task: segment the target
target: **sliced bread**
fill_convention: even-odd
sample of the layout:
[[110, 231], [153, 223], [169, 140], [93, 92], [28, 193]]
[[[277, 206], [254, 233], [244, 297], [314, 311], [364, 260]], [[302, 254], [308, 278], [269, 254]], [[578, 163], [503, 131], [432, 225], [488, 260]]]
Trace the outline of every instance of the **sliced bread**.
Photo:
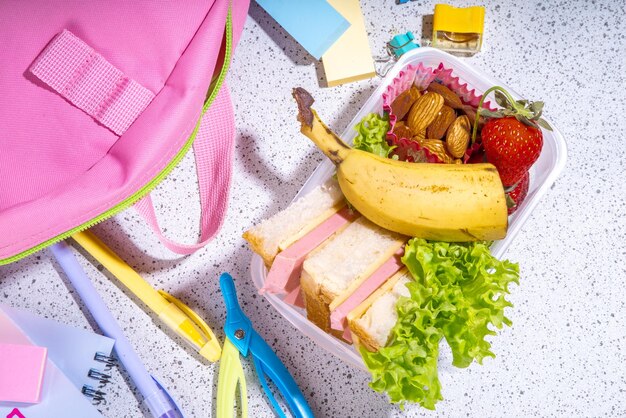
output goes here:
[[340, 304], [366, 279], [381, 265], [391, 257], [404, 244], [406, 237], [384, 229], [374, 224], [362, 216], [344, 229], [338, 232], [307, 256], [304, 262], [300, 282], [305, 304], [308, 319], [326, 332], [330, 332], [330, 312]]
[[270, 266], [278, 252], [283, 250], [309, 232], [344, 206], [345, 200], [336, 180], [332, 178], [304, 196], [295, 201], [285, 209], [281, 211], [245, 232], [243, 236], [250, 244], [253, 250], [263, 258], [266, 266]]
[[396, 323], [397, 319], [396, 303], [401, 296], [409, 296], [409, 291], [406, 284], [413, 280], [411, 275], [405, 268], [394, 275], [360, 305], [348, 314], [348, 324], [352, 335], [352, 339], [356, 346], [360, 345], [365, 347], [371, 351], [376, 351], [387, 344], [392, 330]]

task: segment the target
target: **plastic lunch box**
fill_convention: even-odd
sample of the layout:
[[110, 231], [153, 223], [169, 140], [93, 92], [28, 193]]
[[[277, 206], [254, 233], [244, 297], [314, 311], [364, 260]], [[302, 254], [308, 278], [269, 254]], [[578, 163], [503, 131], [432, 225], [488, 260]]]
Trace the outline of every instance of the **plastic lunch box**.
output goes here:
[[[386, 88], [406, 65], [421, 63], [425, 66], [435, 68], [442, 62], [446, 68], [452, 68], [455, 75], [468, 84], [468, 89], [475, 88], [479, 93], [494, 85], [500, 85], [509, 91], [516, 100], [521, 97], [504, 84], [472, 67], [455, 57], [442, 51], [431, 48], [418, 48], [404, 54], [397, 62], [353, 119], [341, 136], [346, 142], [351, 143], [356, 134], [353, 128], [365, 115], [374, 112], [382, 113], [382, 95]], [[541, 155], [532, 168], [528, 196], [519, 208], [509, 219], [508, 235], [503, 240], [495, 242], [492, 246], [492, 252], [498, 259], [502, 256], [540, 200], [554, 182], [566, 164], [566, 144], [560, 133], [549, 120], [553, 128], [552, 132], [544, 131], [544, 143]], [[365, 370], [365, 366], [358, 351], [352, 346], [341, 341], [323, 331], [307, 320], [305, 311], [283, 302], [281, 296], [265, 293], [264, 295], [273, 306], [278, 311], [298, 329], [326, 350], [351, 365]], [[327, 159], [318, 166], [294, 199], [308, 192], [328, 179], [335, 171], [334, 165]], [[260, 256], [254, 254], [251, 263], [251, 275], [256, 288], [262, 288], [267, 271]]]

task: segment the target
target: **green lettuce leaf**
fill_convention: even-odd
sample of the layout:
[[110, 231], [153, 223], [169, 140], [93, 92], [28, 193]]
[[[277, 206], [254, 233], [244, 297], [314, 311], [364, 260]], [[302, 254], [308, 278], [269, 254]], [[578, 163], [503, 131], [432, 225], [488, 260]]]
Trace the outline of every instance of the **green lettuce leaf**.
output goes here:
[[369, 113], [353, 128], [358, 132], [353, 142], [353, 148], [358, 149], [375, 154], [382, 157], [388, 157], [393, 148], [387, 144], [386, 135], [390, 128], [389, 119], [386, 113], [382, 116], [376, 113]]
[[386, 392], [392, 403], [415, 402], [428, 409], [434, 409], [437, 401], [442, 399], [440, 382], [438, 378], [437, 365], [439, 350], [439, 342], [442, 337], [442, 331], [436, 327], [436, 319], [431, 308], [428, 303], [418, 302], [410, 298], [401, 298], [396, 307], [399, 314], [399, 319], [392, 333], [391, 343], [375, 352], [371, 352], [361, 346], [361, 354], [367, 367], [372, 375], [371, 388], [379, 392]]
[[402, 260], [418, 283], [428, 289], [428, 295], [432, 300], [432, 305], [438, 312], [437, 323], [451, 348], [453, 355], [453, 365], [460, 367], [467, 367], [475, 360], [481, 364], [484, 357], [496, 357], [490, 349], [492, 345], [484, 339], [488, 335], [495, 335], [489, 324], [500, 330], [504, 325], [511, 325], [511, 321], [504, 316], [504, 308], [513, 306], [504, 297], [511, 282], [518, 283], [519, 277], [519, 266], [506, 260], [500, 261], [491, 255], [488, 244], [483, 242], [463, 243], [428, 242], [422, 239], [412, 239], [407, 245]]
[[436, 402], [442, 399], [437, 371], [437, 359], [440, 341], [444, 338], [451, 348], [453, 355], [453, 365], [466, 368], [475, 360], [480, 364], [485, 357], [495, 357], [484, 337], [495, 334], [489, 324], [499, 329], [504, 325], [511, 325], [511, 321], [504, 316], [504, 308], [512, 306], [504, 297], [511, 282], [518, 283], [519, 271], [517, 264], [496, 259], [489, 251], [489, 244], [484, 242], [460, 243], [431, 242], [421, 239], [412, 239], [407, 243], [402, 260], [415, 280], [407, 284], [411, 297], [400, 297], [396, 305], [398, 320], [392, 331], [388, 344], [377, 352], [370, 352], [362, 348], [361, 353], [368, 368], [372, 374], [371, 386], [374, 390], [387, 393], [392, 403], [416, 402], [429, 409], [434, 409]]

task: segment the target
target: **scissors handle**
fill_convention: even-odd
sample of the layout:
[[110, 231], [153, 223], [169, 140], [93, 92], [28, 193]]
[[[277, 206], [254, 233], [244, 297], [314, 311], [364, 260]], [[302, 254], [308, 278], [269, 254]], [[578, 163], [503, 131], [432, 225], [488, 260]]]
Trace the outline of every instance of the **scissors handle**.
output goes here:
[[227, 310], [236, 308], [240, 308], [239, 307], [235, 285], [231, 275], [227, 273], [223, 273], [220, 277], [220, 286]]
[[236, 403], [236, 390], [238, 385], [240, 389], [240, 395], [239, 402], [241, 413], [241, 417], [248, 418], [247, 403], [247, 393], [245, 377], [240, 359], [240, 354], [237, 348], [227, 338], [224, 344], [220, 363], [217, 394], [217, 406], [216, 408], [217, 418], [232, 418], [235, 416], [233, 407]]
[[[226, 350], [226, 346], [232, 344], [245, 357], [252, 355], [258, 377], [268, 398], [279, 417], [284, 418], [285, 416], [269, 387], [267, 380], [268, 377], [276, 386], [288, 405], [295, 418], [312, 418], [313, 414], [302, 393], [290, 373], [271, 348], [253, 328], [250, 320], [243, 312], [238, 302], [234, 281], [228, 273], [223, 273], [220, 277], [220, 285], [227, 311], [224, 329], [227, 339], [223, 349]], [[220, 365], [220, 375], [222, 367]]]
[[252, 328], [252, 324], [241, 308], [238, 301], [235, 285], [232, 277], [227, 273], [223, 273], [220, 277], [220, 286], [223, 296], [226, 308], [226, 319], [224, 327], [225, 334], [240, 352], [244, 356], [248, 355], [250, 336]]
[[264, 389], [274, 408], [281, 418], [285, 417], [276, 400], [268, 386], [266, 376], [274, 383], [287, 403], [294, 417], [299, 418], [313, 418], [314, 416], [304, 396], [293, 378], [285, 366], [267, 343], [254, 331], [250, 343], [250, 348], [258, 377]]

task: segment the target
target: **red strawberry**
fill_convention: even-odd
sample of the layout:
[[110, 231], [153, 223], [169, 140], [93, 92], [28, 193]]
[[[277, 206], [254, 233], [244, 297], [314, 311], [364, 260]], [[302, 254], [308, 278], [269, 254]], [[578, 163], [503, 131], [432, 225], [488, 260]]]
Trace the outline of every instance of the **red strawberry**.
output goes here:
[[481, 134], [487, 160], [497, 168], [504, 186], [508, 187], [517, 183], [539, 157], [543, 143], [543, 137], [540, 128], [525, 125], [512, 116], [490, 120], [484, 126]]
[[539, 126], [552, 130], [547, 123], [541, 117], [543, 102], [529, 102], [525, 100], [516, 101], [503, 89], [497, 86], [488, 90], [483, 96], [484, 99], [490, 91], [496, 90], [495, 96], [497, 103], [504, 108], [494, 112], [482, 109], [479, 114], [488, 118], [481, 132], [482, 143], [485, 150], [487, 161], [497, 168], [504, 186], [509, 187], [518, 183], [540, 155], [543, 143], [543, 136]]
[[521, 180], [516, 184], [514, 188], [507, 193], [507, 198], [508, 214], [510, 215], [516, 211], [526, 197], [528, 192], [529, 182], [529, 174], [527, 171], [523, 176]]
[[[464, 158], [468, 160], [464, 162], [468, 164], [485, 163], [485, 152], [481, 144], [476, 143], [470, 147], [466, 153]], [[467, 158], [468, 152], [469, 154], [469, 158]]]

